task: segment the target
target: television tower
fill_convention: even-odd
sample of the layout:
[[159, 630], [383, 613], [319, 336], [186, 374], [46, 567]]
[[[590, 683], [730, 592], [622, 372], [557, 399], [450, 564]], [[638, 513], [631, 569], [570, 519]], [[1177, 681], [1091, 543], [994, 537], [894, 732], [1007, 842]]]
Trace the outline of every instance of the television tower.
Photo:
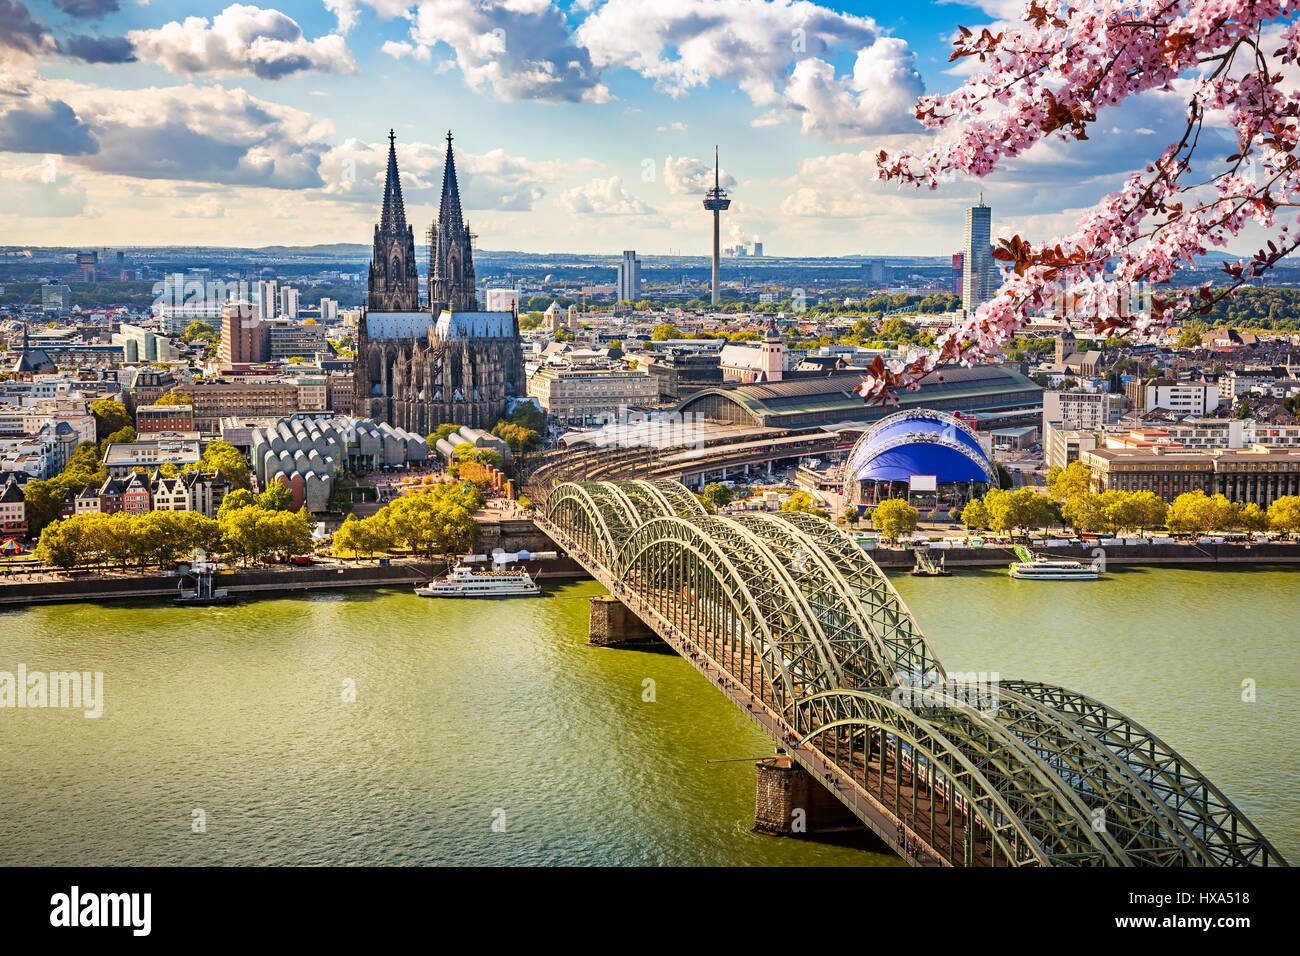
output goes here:
[[716, 305], [719, 301], [720, 221], [720, 212], [729, 208], [731, 200], [720, 186], [718, 158], [718, 148], [715, 144], [715, 186], [707, 192], [703, 202], [704, 208], [713, 213], [713, 234], [711, 302]]

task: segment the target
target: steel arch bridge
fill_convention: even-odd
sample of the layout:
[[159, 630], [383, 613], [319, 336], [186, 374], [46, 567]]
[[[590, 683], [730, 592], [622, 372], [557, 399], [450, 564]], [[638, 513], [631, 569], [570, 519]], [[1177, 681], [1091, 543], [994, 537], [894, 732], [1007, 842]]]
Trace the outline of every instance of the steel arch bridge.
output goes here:
[[675, 481], [629, 481], [562, 483], [550, 493], [537, 523], [631, 610], [747, 710], [801, 765], [828, 784], [840, 801], [891, 844], [900, 823], [916, 840], [920, 853], [899, 852], [912, 863], [963, 866], [1225, 866], [1286, 865], [1274, 847], [1218, 789], [1168, 745], [1130, 719], [1089, 697], [1031, 680], [987, 682], [946, 672], [887, 578], [850, 537], [825, 520], [803, 513], [710, 515], [691, 492]]

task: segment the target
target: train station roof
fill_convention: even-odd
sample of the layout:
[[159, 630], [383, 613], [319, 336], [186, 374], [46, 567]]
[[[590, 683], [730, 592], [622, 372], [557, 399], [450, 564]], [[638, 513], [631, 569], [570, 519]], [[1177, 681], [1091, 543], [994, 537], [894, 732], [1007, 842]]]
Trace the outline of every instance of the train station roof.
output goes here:
[[738, 425], [793, 429], [814, 428], [840, 429], [849, 424], [868, 424], [896, 411], [917, 408], [972, 414], [1003, 412], [1041, 404], [1042, 388], [1019, 372], [1003, 366], [987, 366], [944, 368], [941, 379], [935, 372], [921, 381], [919, 390], [899, 392], [897, 405], [866, 404], [850, 392], [863, 380], [861, 371], [846, 370], [823, 375], [776, 382], [704, 389], [689, 396], [677, 406], [677, 412], [697, 414], [714, 421], [727, 421]]

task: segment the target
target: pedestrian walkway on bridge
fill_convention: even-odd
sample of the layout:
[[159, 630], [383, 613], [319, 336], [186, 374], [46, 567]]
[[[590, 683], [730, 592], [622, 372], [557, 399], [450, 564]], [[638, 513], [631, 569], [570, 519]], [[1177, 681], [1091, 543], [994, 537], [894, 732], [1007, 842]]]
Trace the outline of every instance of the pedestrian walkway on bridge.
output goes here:
[[799, 513], [711, 516], [693, 494], [675, 481], [563, 482], [548, 493], [537, 524], [641, 620], [731, 698], [797, 763], [912, 864], [960, 866], [1233, 866], [1286, 865], [1275, 849], [1228, 799], [1176, 752], [1140, 726], [1094, 699], [1032, 680], [973, 684], [946, 673], [887, 578], [847, 534], [822, 519]]

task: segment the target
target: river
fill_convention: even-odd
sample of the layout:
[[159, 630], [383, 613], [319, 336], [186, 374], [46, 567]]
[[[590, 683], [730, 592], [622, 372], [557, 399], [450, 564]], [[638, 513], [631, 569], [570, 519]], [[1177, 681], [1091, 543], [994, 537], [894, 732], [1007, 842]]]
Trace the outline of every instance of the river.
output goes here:
[[[810, 841], [753, 834], [754, 768], [747, 758], [771, 753], [771, 742], [687, 664], [671, 654], [586, 647], [587, 600], [601, 589], [587, 582], [552, 586], [549, 598], [508, 602], [431, 601], [402, 590], [356, 590], [258, 597], [228, 608], [180, 609], [141, 601], [0, 610], [0, 671], [103, 671], [104, 709], [96, 720], [74, 710], [0, 709], [0, 864], [609, 864], [898, 865], [863, 833]], [[1300, 762], [1291, 737], [1300, 703], [1300, 657], [1296, 650], [1300, 576], [1296, 571], [1125, 569], [1099, 582], [1014, 582], [998, 571], [962, 570], [950, 579], [894, 579], [946, 668], [1044, 680], [1096, 696], [1138, 720], [1185, 755], [1247, 813], [1290, 861], [1300, 860]], [[1245, 680], [1255, 681], [1253, 702], [1242, 701]]]

